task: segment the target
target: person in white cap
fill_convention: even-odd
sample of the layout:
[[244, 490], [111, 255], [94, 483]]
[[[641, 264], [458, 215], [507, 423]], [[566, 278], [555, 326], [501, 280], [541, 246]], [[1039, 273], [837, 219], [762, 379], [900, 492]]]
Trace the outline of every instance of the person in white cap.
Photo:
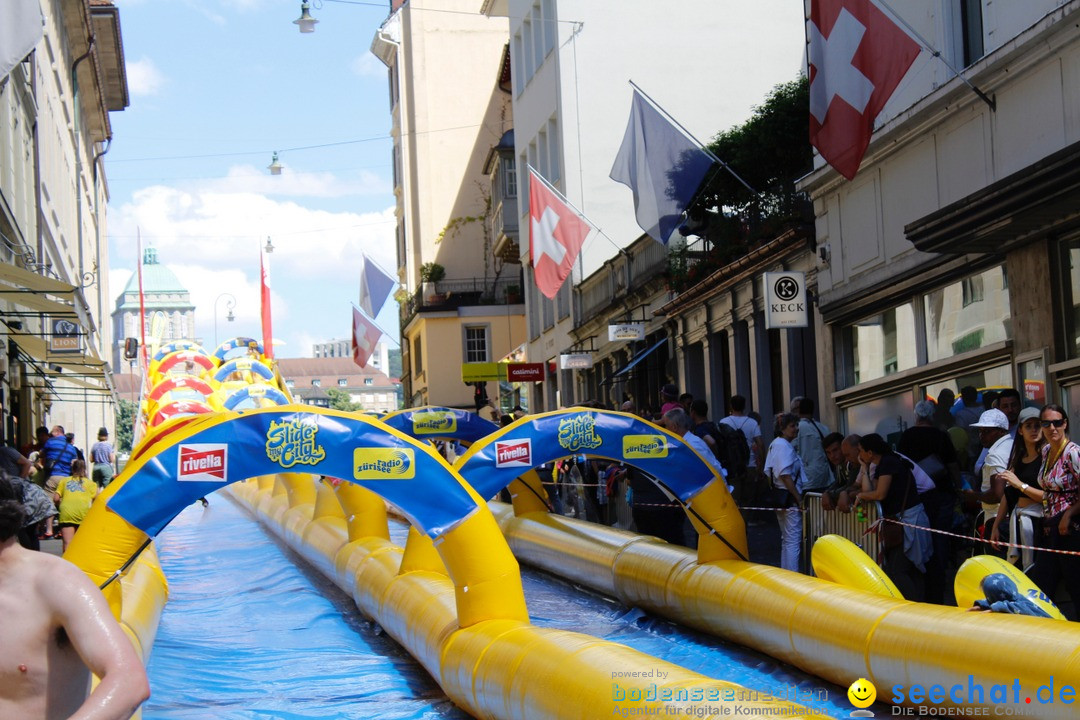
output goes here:
[[991, 521], [996, 515], [1001, 498], [1002, 486], [993, 482], [996, 475], [1007, 469], [1014, 439], [1009, 433], [1010, 425], [1008, 417], [999, 409], [991, 409], [982, 413], [978, 422], [972, 423], [970, 427], [977, 429], [982, 446], [987, 449], [986, 457], [981, 470], [981, 485], [979, 490], [963, 490], [964, 499], [981, 503], [984, 521]]

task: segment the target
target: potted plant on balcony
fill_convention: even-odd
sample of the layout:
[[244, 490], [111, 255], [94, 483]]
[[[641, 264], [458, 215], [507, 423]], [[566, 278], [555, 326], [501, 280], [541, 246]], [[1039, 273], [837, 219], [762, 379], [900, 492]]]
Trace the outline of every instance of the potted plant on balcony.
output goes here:
[[423, 263], [420, 269], [420, 276], [422, 283], [423, 299], [427, 302], [441, 302], [442, 299], [438, 293], [437, 283], [445, 277], [445, 271], [444, 267], [437, 263], [433, 262]]

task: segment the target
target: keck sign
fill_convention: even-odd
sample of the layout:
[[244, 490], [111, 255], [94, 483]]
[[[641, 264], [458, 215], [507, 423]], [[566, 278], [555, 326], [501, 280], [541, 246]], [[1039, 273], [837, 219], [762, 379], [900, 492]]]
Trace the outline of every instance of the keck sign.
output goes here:
[[763, 274], [763, 296], [765, 300], [765, 324], [767, 329], [792, 328], [803, 328], [808, 326], [807, 299], [805, 273], [794, 271], [790, 272], [768, 272]]

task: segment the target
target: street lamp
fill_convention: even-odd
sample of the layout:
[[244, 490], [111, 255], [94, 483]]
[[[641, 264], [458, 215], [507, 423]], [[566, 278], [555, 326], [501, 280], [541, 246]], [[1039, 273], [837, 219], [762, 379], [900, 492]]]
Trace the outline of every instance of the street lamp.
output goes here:
[[319, 22], [316, 18], [312, 17], [310, 13], [311, 4], [308, 0], [304, 0], [301, 5], [301, 16], [292, 23], [298, 25], [300, 33], [313, 33], [315, 30], [315, 24]]
[[235, 316], [233, 310], [236, 305], [236, 299], [231, 293], [222, 293], [215, 299], [214, 306], [214, 347], [217, 348], [219, 344], [217, 319], [218, 315], [218, 304], [221, 299], [226, 298], [226, 306], [227, 312], [226, 319], [229, 323], [235, 320]]

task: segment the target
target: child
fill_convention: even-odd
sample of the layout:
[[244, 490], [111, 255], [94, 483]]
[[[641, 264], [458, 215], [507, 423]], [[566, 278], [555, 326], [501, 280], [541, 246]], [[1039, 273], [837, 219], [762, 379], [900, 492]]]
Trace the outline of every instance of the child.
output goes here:
[[84, 460], [72, 460], [71, 465], [71, 477], [58, 485], [53, 499], [59, 507], [59, 515], [57, 524], [61, 533], [65, 553], [73, 536], [88, 512], [99, 488], [86, 474], [86, 464]]

